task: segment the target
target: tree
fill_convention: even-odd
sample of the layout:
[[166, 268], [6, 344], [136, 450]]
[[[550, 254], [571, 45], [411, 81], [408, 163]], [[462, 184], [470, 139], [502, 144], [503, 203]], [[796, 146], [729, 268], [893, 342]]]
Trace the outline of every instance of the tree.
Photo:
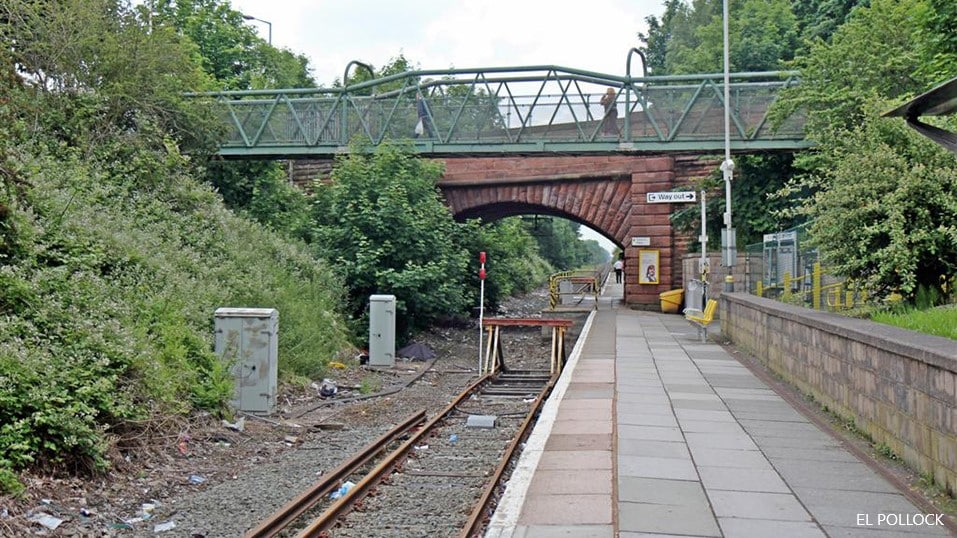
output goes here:
[[865, 7], [869, 4], [869, 0], [793, 0], [792, 5], [794, 13], [798, 19], [802, 38], [808, 42], [823, 41], [828, 42], [835, 30], [846, 22], [853, 9], [860, 5]]
[[475, 253], [483, 251], [487, 253], [487, 263], [486, 267], [488, 274], [485, 285], [485, 296], [487, 305], [493, 309], [498, 307], [502, 300], [510, 296], [527, 292], [547, 281], [548, 275], [555, 270], [541, 255], [538, 244], [519, 217], [511, 217], [482, 225], [475, 222], [471, 223], [467, 236], [471, 243], [467, 251], [471, 253], [469, 268], [470, 280], [469, 289], [473, 290], [468, 304], [478, 304], [478, 293], [479, 287], [478, 272], [479, 266]]
[[839, 273], [861, 282], [878, 297], [897, 290], [912, 302], [922, 288], [935, 290], [941, 298], [957, 266], [957, 186], [954, 156], [905, 127], [899, 119], [883, 119], [879, 115], [908, 96], [927, 88], [928, 83], [913, 67], [926, 65], [929, 33], [921, 24], [929, 2], [925, 0], [872, 0], [870, 7], [854, 9], [849, 22], [835, 32], [830, 43], [814, 43], [808, 54], [795, 60], [802, 72], [802, 85], [788, 92], [783, 107], [790, 111], [802, 106], [808, 112], [807, 135], [818, 143], [817, 150], [796, 160], [795, 165], [805, 172], [781, 190], [780, 195], [795, 195], [796, 214], [812, 219], [811, 238], [818, 246], [822, 260]]
[[318, 248], [332, 258], [350, 289], [348, 304], [355, 336], [361, 339], [367, 324], [367, 302], [371, 294], [394, 294], [397, 298], [397, 332], [401, 339], [414, 330], [426, 327], [441, 319], [462, 314], [466, 304], [466, 270], [470, 256], [464, 249], [463, 227], [455, 222], [439, 196], [436, 183], [442, 172], [439, 164], [414, 157], [410, 151], [388, 144], [382, 144], [372, 154], [356, 147], [351, 155], [338, 161], [330, 183], [317, 185], [314, 212]]
[[254, 29], [245, 21], [242, 13], [231, 8], [228, 0], [158, 0], [154, 6], [155, 14], [147, 13], [155, 27], [166, 26], [173, 28], [196, 44], [204, 70], [218, 81], [222, 88], [232, 90], [316, 87], [308, 71], [308, 59], [304, 56], [275, 48], [258, 37]]
[[957, 76], [957, 4], [948, 0], [928, 0], [929, 9], [923, 12], [922, 26], [925, 30], [927, 62], [918, 68], [925, 79], [941, 82]]
[[536, 219], [526, 224], [531, 234], [538, 241], [540, 254], [557, 270], [571, 270], [601, 263], [608, 260], [590, 248], [579, 238], [580, 225], [569, 220], [558, 218]]
[[211, 83], [194, 62], [192, 45], [167, 29], [157, 28], [148, 33], [135, 12], [122, 7], [112, 0], [65, 0], [61, 2], [37, 2], [29, 0], [8, 0], [0, 5], [0, 40], [10, 44], [9, 55], [26, 87], [37, 96], [32, 104], [33, 125], [56, 135], [67, 144], [86, 144], [125, 134], [154, 132], [153, 144], [162, 149], [166, 135], [195, 148], [209, 148], [214, 133], [212, 116], [183, 97], [183, 92], [209, 89]]
[[687, 17], [687, 7], [682, 0], [665, 0], [665, 9], [660, 21], [653, 15], [645, 18], [648, 28], [648, 34], [638, 33], [639, 40], [645, 45], [641, 49], [643, 50], [647, 64], [647, 70], [650, 75], [660, 75], [667, 74], [666, 57], [669, 44], [673, 40], [674, 28], [678, 23], [678, 19]]

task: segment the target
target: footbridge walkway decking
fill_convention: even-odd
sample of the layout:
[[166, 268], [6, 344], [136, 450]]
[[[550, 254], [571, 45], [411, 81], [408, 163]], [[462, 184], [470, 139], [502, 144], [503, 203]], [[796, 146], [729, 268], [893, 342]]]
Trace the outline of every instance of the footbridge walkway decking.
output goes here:
[[950, 536], [936, 514], [925, 512], [906, 495], [791, 404], [729, 352], [714, 342], [700, 343], [694, 328], [681, 317], [618, 308], [622, 286], [609, 283], [567, 364], [566, 371], [541, 416], [485, 535], [490, 538], [731, 537], [871, 537], [876, 538]]

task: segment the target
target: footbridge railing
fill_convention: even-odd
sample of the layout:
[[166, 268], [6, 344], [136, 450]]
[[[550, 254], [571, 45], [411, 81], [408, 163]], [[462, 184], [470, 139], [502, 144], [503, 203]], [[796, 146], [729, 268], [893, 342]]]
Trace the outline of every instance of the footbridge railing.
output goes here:
[[[412, 71], [336, 88], [237, 91], [188, 94], [195, 99], [207, 99], [224, 123], [226, 135], [219, 152], [224, 157], [265, 158], [331, 155], [348, 151], [349, 144], [358, 139], [376, 145], [388, 140], [409, 140], [420, 153], [449, 154], [636, 151], [643, 152], [714, 151], [724, 149], [723, 74], [625, 77], [555, 66], [526, 66]], [[796, 114], [772, 129], [767, 114], [782, 90], [798, 82], [793, 71], [731, 74], [731, 137], [733, 151], [802, 149], [810, 146], [803, 133], [804, 116]]]

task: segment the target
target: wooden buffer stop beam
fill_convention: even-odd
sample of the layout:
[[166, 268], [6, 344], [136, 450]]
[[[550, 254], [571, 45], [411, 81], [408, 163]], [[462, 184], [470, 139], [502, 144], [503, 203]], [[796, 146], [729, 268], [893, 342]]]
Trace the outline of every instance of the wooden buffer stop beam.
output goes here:
[[506, 318], [495, 317], [483, 319], [483, 327], [488, 333], [485, 353], [482, 361], [480, 375], [495, 373], [504, 366], [503, 349], [500, 338], [502, 327], [552, 327], [550, 362], [549, 372], [553, 376], [560, 373], [566, 358], [564, 339], [567, 329], [573, 324], [573, 320], [555, 318], [551, 319], [543, 318]]

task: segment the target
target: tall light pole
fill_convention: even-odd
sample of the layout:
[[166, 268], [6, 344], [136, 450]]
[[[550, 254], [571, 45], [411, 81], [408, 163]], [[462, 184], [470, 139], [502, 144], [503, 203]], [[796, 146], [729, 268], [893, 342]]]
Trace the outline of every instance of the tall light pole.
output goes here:
[[731, 193], [731, 182], [733, 178], [734, 163], [731, 158], [730, 145], [730, 86], [729, 63], [729, 27], [728, 0], [723, 0], [723, 29], [724, 81], [724, 118], [725, 140], [725, 158], [720, 168], [722, 170], [725, 183], [726, 205], [724, 216], [725, 227], [722, 231], [722, 247], [723, 261], [728, 271], [725, 281], [725, 290], [734, 292], [734, 284], [733, 271], [736, 260], [736, 243], [735, 232], [732, 226]]
[[271, 22], [264, 20], [245, 14], [240, 14], [244, 20], [253, 20], [258, 21], [264, 23], [268, 26], [268, 44], [271, 45], [272, 31], [272, 26]]

